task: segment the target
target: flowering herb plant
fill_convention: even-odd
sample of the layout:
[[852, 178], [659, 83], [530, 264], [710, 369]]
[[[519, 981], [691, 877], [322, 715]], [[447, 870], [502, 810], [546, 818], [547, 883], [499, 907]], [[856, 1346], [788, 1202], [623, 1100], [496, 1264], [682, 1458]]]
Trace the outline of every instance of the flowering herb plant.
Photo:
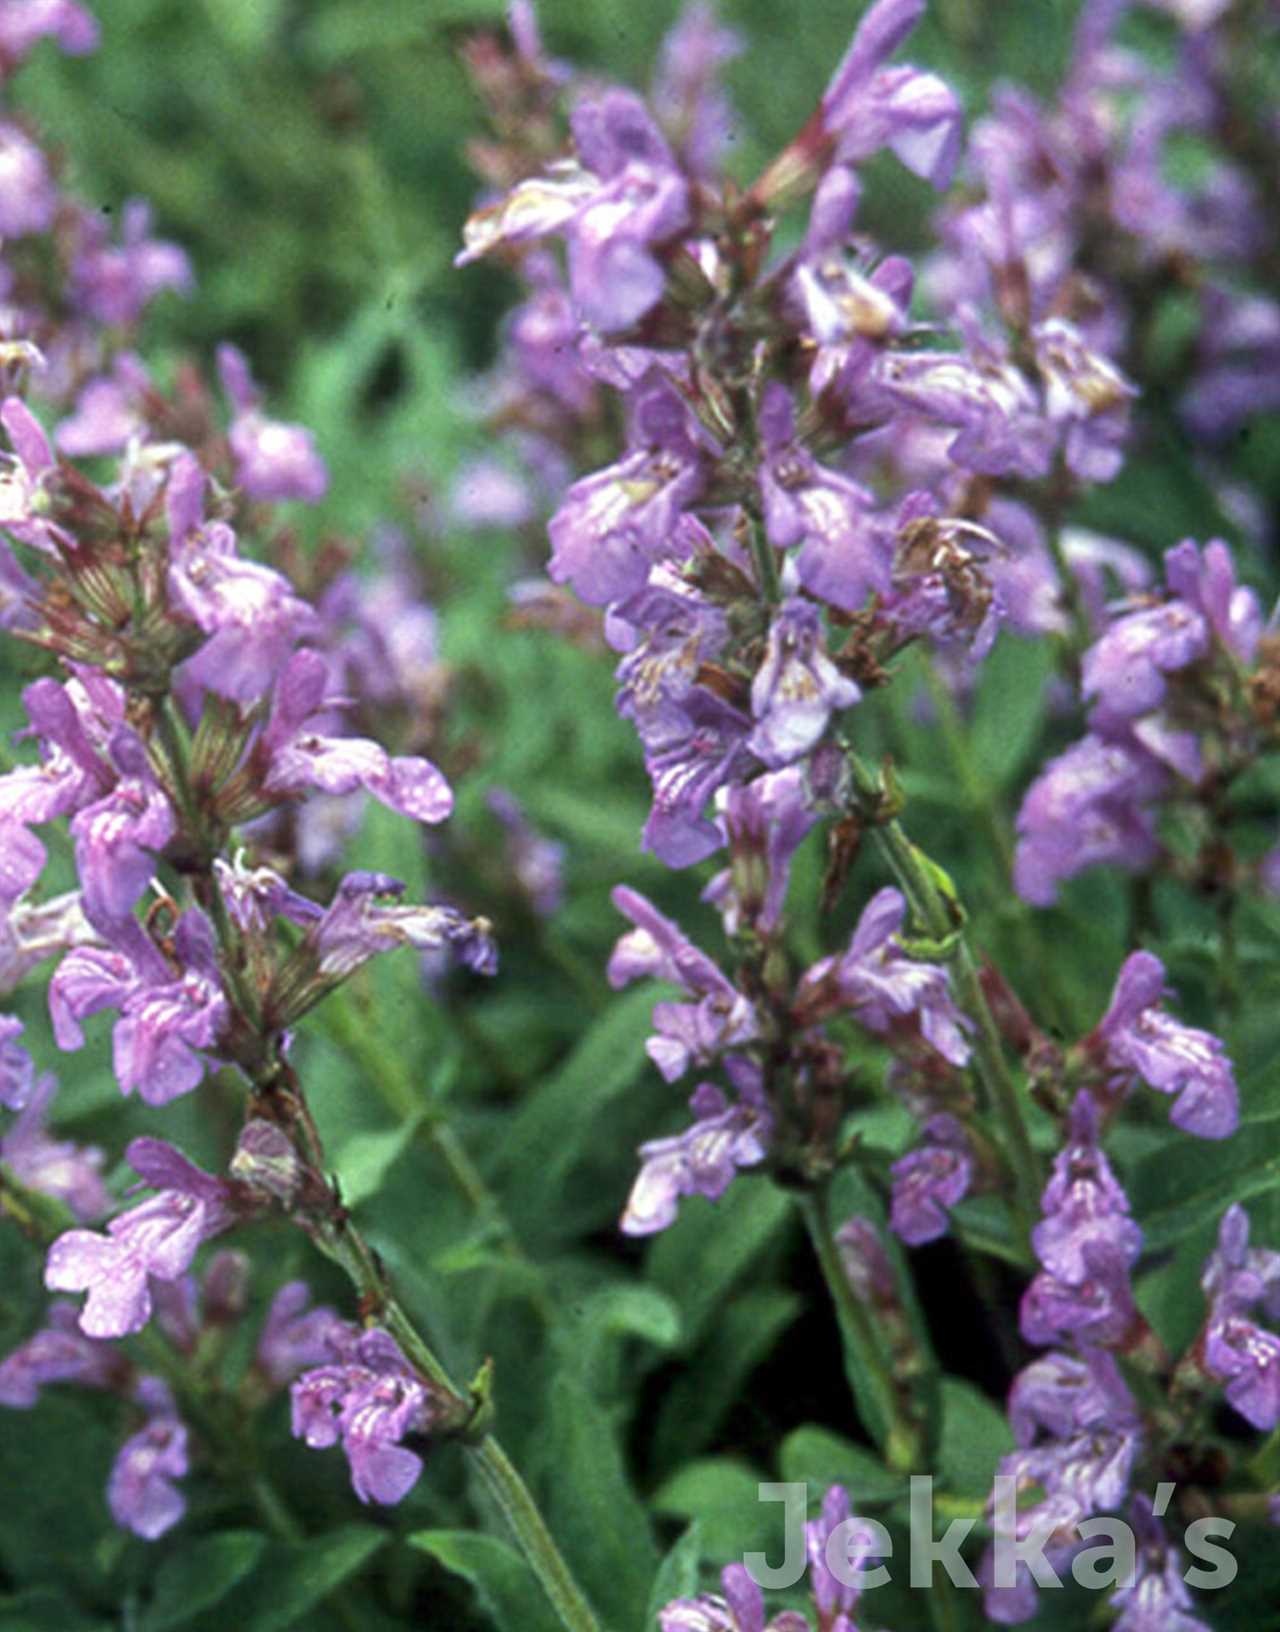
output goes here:
[[[795, 124], [773, 136], [753, 34], [695, 0], [664, 32], [645, 93], [612, 80], [527, 1], [428, 35], [441, 85], [466, 104], [478, 191], [450, 267], [423, 274], [361, 76], [424, 33], [417, 16], [366, 48], [341, 5], [292, 36], [270, 8], [213, 7], [216, 47], [271, 84], [295, 56], [315, 95], [280, 98], [277, 152], [312, 118], [390, 259], [346, 320], [280, 308], [300, 422], [286, 416], [216, 284], [203, 333], [197, 265], [133, 196], [115, 224], [77, 190], [74, 130], [41, 123], [111, 51], [114, 20], [72, 0], [0, 0], [0, 629], [13, 690], [13, 749], [0, 771], [1, 1440], [0, 1619], [16, 1627], [401, 1626], [624, 1632], [857, 1632], [858, 1627], [1245, 1627], [1280, 1585], [1280, 1211], [1276, 1206], [1280, 647], [1274, 616], [1280, 27], [1272, 0], [1092, 0], [1051, 9], [1059, 62], [1034, 88], [995, 74], [966, 0], [871, 0], [800, 98]], [[428, 320], [470, 277], [511, 304], [470, 378]]]

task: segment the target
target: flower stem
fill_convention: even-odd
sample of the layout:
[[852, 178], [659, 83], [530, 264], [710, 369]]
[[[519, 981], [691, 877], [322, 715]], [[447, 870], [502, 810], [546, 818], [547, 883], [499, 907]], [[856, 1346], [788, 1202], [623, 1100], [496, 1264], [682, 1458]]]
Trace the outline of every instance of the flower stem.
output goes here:
[[752, 554], [763, 598], [769, 607], [777, 605], [781, 598], [781, 591], [776, 554], [769, 540], [762, 519], [753, 513], [749, 519], [748, 528]]
[[[407, 1360], [436, 1391], [441, 1424], [459, 1433], [468, 1457], [475, 1461], [503, 1511], [527, 1559], [567, 1632], [599, 1632], [598, 1624], [521, 1477], [496, 1440], [482, 1428], [485, 1391], [459, 1388], [395, 1296], [380, 1258], [353, 1223], [335, 1186], [326, 1178], [328, 1167], [323, 1144], [300, 1081], [276, 1037], [261, 1032], [262, 1019], [257, 1007], [240, 998], [241, 1015], [259, 1034], [260, 1046], [237, 1061], [255, 1086], [251, 1108], [287, 1129], [312, 1172], [318, 1197], [297, 1216], [319, 1249], [342, 1268], [358, 1292], [362, 1318], [382, 1326], [395, 1340]], [[196, 830], [198, 814], [190, 784], [186, 744], [178, 719], [165, 704], [158, 712], [160, 738], [170, 762], [181, 812]], [[235, 937], [226, 911], [213, 915], [226, 969], [235, 971]], [[211, 858], [201, 854], [192, 874], [192, 888], [214, 900], [218, 894]], [[456, 1164], [466, 1155], [459, 1147], [449, 1147], [453, 1170], [473, 1193], [481, 1178], [468, 1166], [465, 1173]]]
[[842, 1338], [846, 1373], [865, 1425], [881, 1448], [888, 1466], [906, 1472], [920, 1465], [923, 1449], [921, 1426], [910, 1417], [871, 1316], [851, 1284], [840, 1255], [831, 1224], [828, 1189], [825, 1181], [799, 1194], [800, 1209], [835, 1308]]
[[550, 1534], [540, 1512], [525, 1483], [496, 1438], [489, 1434], [466, 1450], [497, 1503], [564, 1626], [572, 1632], [598, 1632], [598, 1623]]
[[[567, 1632], [599, 1632], [599, 1625], [520, 1474], [493, 1434], [485, 1433], [473, 1441], [463, 1437], [463, 1448], [495, 1498], [520, 1547]], [[409, 1361], [453, 1406], [463, 1425], [476, 1403], [459, 1387], [391, 1292], [383, 1266], [356, 1227], [343, 1215], [319, 1221], [312, 1233], [321, 1249], [343, 1268], [358, 1291], [362, 1310], [392, 1335]]]
[[926, 935], [940, 943], [953, 942], [950, 960], [957, 1000], [976, 1026], [972, 1046], [974, 1067], [1002, 1124], [1015, 1186], [1015, 1211], [1024, 1234], [1029, 1233], [1039, 1215], [1040, 1171], [995, 1022], [982, 987], [974, 955], [964, 935], [957, 901], [944, 893], [945, 876], [909, 838], [895, 816], [883, 816], [886, 792], [881, 779], [850, 749], [846, 750], [858, 798], [875, 823], [875, 836], [889, 866], [908, 901], [915, 918]]

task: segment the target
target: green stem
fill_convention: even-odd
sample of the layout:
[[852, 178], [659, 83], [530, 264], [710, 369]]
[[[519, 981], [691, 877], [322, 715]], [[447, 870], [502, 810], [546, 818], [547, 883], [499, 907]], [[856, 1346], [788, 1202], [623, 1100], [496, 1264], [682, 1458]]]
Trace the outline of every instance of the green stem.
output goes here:
[[[1007, 1064], [999, 1034], [980, 981], [977, 965], [957, 918], [937, 881], [937, 870], [908, 837], [898, 821], [893, 817], [876, 821], [875, 837], [924, 934], [939, 942], [956, 941], [951, 960], [952, 979], [959, 1005], [975, 1024], [972, 1045], [974, 1067], [1003, 1126], [1015, 1187], [1015, 1208], [1023, 1231], [1028, 1235], [1039, 1215], [1040, 1180], [1038, 1163], [1022, 1113], [1016, 1086]], [[885, 791], [880, 780], [850, 748], [846, 750], [857, 794], [872, 813], [883, 806]]]
[[[258, 1057], [239, 1062], [252, 1080], [261, 1109], [285, 1127], [297, 1141], [322, 1199], [313, 1199], [297, 1219], [321, 1250], [342, 1268], [358, 1292], [362, 1318], [380, 1325], [393, 1337], [408, 1361], [434, 1389], [440, 1409], [441, 1426], [461, 1432], [465, 1453], [475, 1461], [508, 1520], [528, 1562], [568, 1632], [599, 1632], [598, 1624], [517, 1470], [491, 1435], [480, 1432], [477, 1418], [486, 1401], [480, 1390], [460, 1389], [394, 1295], [382, 1262], [349, 1217], [335, 1189], [324, 1178], [328, 1168], [322, 1141], [294, 1068], [279, 1051], [277, 1038], [264, 1036]], [[182, 816], [193, 836], [201, 833], [198, 810], [191, 788], [185, 732], [167, 700], [157, 711], [158, 735], [172, 767], [173, 783]], [[236, 945], [226, 912], [214, 918], [225, 965], [234, 967]], [[218, 894], [210, 858], [195, 876], [208, 893]], [[468, 1184], [483, 1186], [478, 1173], [467, 1171]]]
[[781, 600], [781, 589], [775, 551], [768, 539], [762, 519], [754, 514], [750, 514], [748, 525], [752, 553], [763, 597], [769, 606], [774, 606]]
[[494, 1498], [564, 1626], [572, 1632], [598, 1632], [597, 1620], [558, 1550], [525, 1483], [497, 1440], [489, 1434], [467, 1452]]
[[[525, 1556], [567, 1632], [599, 1632], [598, 1623], [548, 1529], [524, 1481], [495, 1437], [486, 1433], [475, 1442], [464, 1440], [464, 1451], [489, 1487]], [[343, 1268], [358, 1291], [362, 1309], [392, 1335], [411, 1364], [435, 1386], [449, 1409], [464, 1422], [474, 1403], [456, 1384], [390, 1290], [381, 1264], [356, 1227], [344, 1216], [316, 1221], [313, 1234], [321, 1249]]]
[[835, 1308], [842, 1338], [846, 1373], [864, 1423], [881, 1448], [888, 1466], [905, 1472], [919, 1465], [923, 1451], [920, 1426], [909, 1417], [871, 1316], [851, 1284], [832, 1229], [827, 1186], [824, 1182], [798, 1195], [801, 1212]]

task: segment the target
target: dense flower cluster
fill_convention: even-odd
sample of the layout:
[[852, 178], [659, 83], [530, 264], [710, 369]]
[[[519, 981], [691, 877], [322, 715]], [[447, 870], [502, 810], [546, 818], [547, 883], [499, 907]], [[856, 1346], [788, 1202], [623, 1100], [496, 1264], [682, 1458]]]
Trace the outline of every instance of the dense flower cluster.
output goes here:
[[[205, 1172], [164, 1139], [135, 1137], [125, 1154], [153, 1195], [89, 1229], [113, 1205], [100, 1177], [104, 1154], [54, 1139], [45, 1126], [55, 1082], [36, 1075], [14, 1018], [0, 1022], [0, 1100], [17, 1115], [0, 1140], [6, 1172], [31, 1191], [60, 1201], [87, 1226], [61, 1231], [48, 1249], [44, 1279], [50, 1290], [88, 1294], [77, 1317], [66, 1303], [3, 1364], [5, 1404], [31, 1406], [42, 1383], [74, 1379], [131, 1399], [143, 1422], [121, 1452], [107, 1490], [116, 1521], [150, 1539], [170, 1528], [184, 1509], [172, 1481], [187, 1472], [190, 1439], [169, 1383], [138, 1372], [116, 1343], [156, 1319], [180, 1357], [243, 1311], [244, 1260], [230, 1253], [209, 1260], [199, 1316], [192, 1269], [204, 1243], [271, 1207], [305, 1212], [311, 1229], [340, 1207], [288, 1059], [291, 1026], [374, 955], [404, 945], [491, 974], [497, 959], [488, 924], [451, 907], [405, 903], [401, 881], [382, 873], [347, 872], [327, 904], [298, 892], [286, 875], [324, 860], [309, 805], [372, 798], [415, 823], [438, 824], [452, 812], [452, 787], [423, 753], [396, 753], [350, 728], [353, 715], [419, 706], [437, 682], [432, 619], [401, 560], [381, 579], [329, 578], [318, 601], [305, 597], [272, 557], [282, 554], [271, 505], [321, 499], [329, 473], [309, 431], [269, 417], [242, 352], [226, 344], [216, 358], [227, 415], [192, 368], [166, 397], [130, 346], [151, 300], [193, 282], [182, 251], [152, 238], [145, 204], [127, 204], [115, 245], [103, 217], [62, 192], [43, 150], [18, 120], [3, 121], [0, 195], [2, 426], [9, 451], [0, 456], [0, 625], [45, 655], [50, 671], [26, 686], [22, 757], [0, 776], [0, 986], [9, 991], [38, 963], [57, 958], [48, 989], [53, 1038], [62, 1049], [80, 1049], [88, 1017], [110, 1010], [113, 1071], [121, 1091], [157, 1108], [197, 1090], [218, 1067], [234, 1066], [249, 1088], [246, 1126], [225, 1174]], [[279, 1294], [245, 1388], [283, 1387], [299, 1371], [384, 1344], [322, 1310], [303, 1315], [304, 1288]], [[434, 1420], [410, 1366], [400, 1358], [401, 1391], [418, 1402], [393, 1431], [354, 1394], [343, 1436], [361, 1499], [397, 1500], [408, 1484], [389, 1439]], [[77, 52], [93, 48], [98, 29], [79, 5], [14, 0], [0, 20], [0, 66], [6, 74], [44, 34]], [[51, 823], [66, 824], [78, 877], [75, 890], [42, 900]], [[256, 832], [278, 867], [258, 863], [242, 845]], [[328, 1444], [312, 1411], [304, 1431], [309, 1444]], [[96, 480], [72, 460], [98, 459]]]
[[[1228, 1400], [1257, 1427], [1276, 1421], [1270, 1392], [1269, 1271], [1233, 1221], [1206, 1280], [1212, 1312], [1194, 1359], [1173, 1368], [1133, 1296], [1144, 1234], [1100, 1140], [1138, 1081], [1172, 1097], [1171, 1124], [1184, 1134], [1226, 1140], [1240, 1123], [1236, 1076], [1221, 1040], [1168, 1014], [1165, 966], [1144, 949], [1126, 958], [1104, 1018], [1071, 1049], [1049, 1040], [995, 969], [966, 963], [963, 913], [950, 880], [904, 841], [886, 844], [897, 882], [868, 901], [847, 947], [794, 969], [786, 931], [793, 857], [815, 827], [829, 830], [823, 909], [831, 909], [861, 835], [897, 814], [893, 780], [869, 778], [855, 751], [857, 710], [917, 642], [961, 701], [1000, 631], [1052, 643], [1064, 659], [1050, 699], [1060, 712], [1082, 695], [1088, 734], [1046, 764], [1023, 798], [1011, 873], [1024, 901], [1049, 907], [1065, 881], [1097, 864], [1166, 869], [1206, 890], [1234, 887], [1250, 868], [1224, 849], [1231, 785], [1275, 743], [1271, 637], [1224, 541], [1170, 547], [1161, 589], [1142, 550], [1068, 523], [1075, 496], [1120, 474], [1140, 406], [1137, 383], [1155, 312], [1190, 264], [1202, 309], [1221, 320], [1182, 369], [1180, 413], [1212, 443], [1246, 410], [1244, 330], [1269, 335], [1271, 301], [1243, 293], [1260, 240], [1257, 182], [1232, 145], [1223, 7], [1168, 6], [1179, 52], [1171, 68], [1119, 44], [1124, 4], [1083, 5], [1070, 69], [1055, 107], [1005, 88], [963, 144], [957, 99], [937, 76], [889, 60], [923, 14], [922, 0], [875, 0], [810, 121], [749, 188], [718, 174], [725, 105], [714, 76], [737, 43], [697, 11], [672, 36], [652, 97], [584, 82], [545, 55], [528, 8], [515, 8], [509, 48], [490, 40], [479, 92], [518, 84], [526, 101], [479, 157], [490, 194], [466, 226], [460, 263], [498, 255], [526, 281], [487, 400], [525, 472], [520, 527], [547, 509], [548, 577], [594, 609], [619, 660], [617, 708], [638, 734], [654, 795], [642, 845], [675, 870], [725, 854], [703, 894], [723, 919], [727, 955], [708, 955], [634, 889], [616, 888], [613, 902], [632, 924], [609, 960], [612, 985], [652, 976], [677, 988], [655, 1007], [647, 1053], [667, 1083], [700, 1072], [686, 1131], [646, 1143], [621, 1228], [641, 1236], [673, 1225], [681, 1197], [721, 1198], [739, 1170], [767, 1170], [816, 1191], [856, 1146], [844, 1118], [863, 1104], [847, 1054], [851, 1021], [892, 1055], [885, 1084], [912, 1112], [916, 1141], [870, 1174], [887, 1190], [889, 1227], [910, 1246], [937, 1240], [967, 1196], [1032, 1182], [1037, 1158], [1000, 1053], [1012, 1045], [1065, 1138], [1028, 1231], [1036, 1265], [1020, 1304], [1021, 1338], [1050, 1351], [1018, 1374], [1010, 1398], [1019, 1539], [1043, 1528], [1050, 1560], [1071, 1560], [1081, 1520], [1125, 1510], [1143, 1539], [1142, 1565], [1111, 1600], [1125, 1629], [1198, 1624], [1149, 1484], [1208, 1428], [1186, 1405], [1225, 1381]], [[942, 191], [959, 169], [967, 185], [943, 206], [918, 282], [936, 322], [920, 323], [916, 269], [857, 232], [861, 161], [883, 148]], [[730, 1565], [720, 1595], [678, 1600], [662, 1613], [663, 1632], [765, 1632], [764, 1600], [743, 1569]], [[862, 1218], [842, 1257], [849, 1284], [887, 1342], [894, 1277], [873, 1222]], [[987, 1610], [1000, 1623], [1035, 1613], [1035, 1582], [1025, 1570], [1014, 1586], [988, 1581]], [[1188, 187], [1170, 181], [1169, 154], [1187, 132], [1220, 148]], [[853, 1604], [815, 1585], [821, 1627], [852, 1625]], [[1190, 812], [1198, 854], [1166, 843], [1161, 821]], [[613, 462], [596, 469], [612, 398], [624, 435]], [[808, 205], [786, 249], [770, 253], [781, 216]], [[543, 621], [579, 634], [565, 603], [543, 597]], [[1125, 1378], [1130, 1365], [1150, 1374], [1141, 1402]], [[786, 1610], [768, 1628], [806, 1624]]]
[[[1218, 909], [1221, 992], [1237, 997], [1236, 898], [1280, 879], [1237, 794], [1278, 743], [1280, 646], [1238, 551], [1151, 525], [1163, 582], [1141, 548], [1074, 524], [1078, 499], [1119, 477], [1165, 407], [1192, 434], [1223, 528], [1258, 543], [1259, 507], [1221, 460], [1225, 439], [1257, 405], [1279, 405], [1280, 305], [1255, 287], [1274, 181], [1236, 107], [1240, 29], [1227, 0], [1147, 0], [1166, 25], [1164, 60], [1130, 48], [1126, 0], [1083, 0], [1067, 76], [1051, 106], [1005, 86], [966, 136], [958, 95], [938, 74], [897, 60], [927, 0], [871, 0], [812, 115], [749, 185], [727, 173], [732, 112], [718, 76], [742, 42], [695, 3], [668, 36], [648, 99], [549, 57], [528, 0], [514, 0], [504, 33], [478, 28], [462, 48], [498, 136], [472, 150], [486, 188], [457, 261], [501, 260], [524, 290], [479, 401], [511, 448], [465, 468], [446, 508], [453, 526], [510, 528], [548, 546], [547, 584], [517, 586], [518, 616], [615, 654], [616, 710], [637, 737], [652, 795], [639, 846], [680, 875], [705, 863], [718, 947], [624, 883], [610, 897], [627, 924], [607, 963], [608, 985], [663, 982], [645, 1050], [665, 1086], [694, 1081], [685, 1127], [643, 1143], [620, 1229], [635, 1238], [683, 1229], [745, 1173], [796, 1198], [833, 1300], [861, 1428], [884, 1462], [893, 1523], [906, 1474], [950, 1455], [951, 1402], [910, 1277], [928, 1245], [966, 1275], [1019, 1277], [1000, 1362], [1013, 1448], [998, 1460], [979, 1575], [992, 1623], [1032, 1619], [1042, 1573], [999, 1571], [1000, 1542], [1036, 1539], [1050, 1569], [1071, 1564], [1099, 1515], [1125, 1515], [1139, 1548], [1109, 1599], [1118, 1632], [1198, 1627], [1172, 1518], [1261, 1509], [1275, 1458], [1244, 1441], [1280, 1424], [1280, 1252], [1251, 1244], [1249, 1217], [1218, 1188], [1196, 1215], [1218, 1246], [1161, 1262], [1140, 1179], [1147, 1152], [1207, 1150], [1241, 1128], [1241, 1092], [1226, 1041], [1175, 1016], [1149, 892], [1137, 893], [1109, 1004], [1089, 1032], [1034, 965], [1001, 969], [1018, 936], [1101, 865], [1186, 884]], [[307, 1097], [296, 1025], [383, 951], [411, 948], [434, 987], [448, 965], [495, 974], [493, 926], [460, 901], [412, 902], [399, 878], [346, 858], [371, 800], [418, 838], [450, 818], [459, 768], [444, 727], [454, 681], [407, 537], [384, 529], [369, 574], [332, 540], [305, 561], [275, 506], [320, 503], [330, 472], [310, 430], [272, 417], [247, 355], [230, 343], [162, 388], [140, 350], [150, 303], [194, 287], [190, 264], [130, 200], [117, 231], [71, 195], [28, 122], [0, 107], [0, 627], [35, 656], [15, 758], [0, 771], [0, 992], [47, 962], [51, 1036], [67, 1052], [106, 1014], [115, 1084], [149, 1115], [193, 1094], [244, 1115], [207, 1170], [162, 1137], [136, 1136], [123, 1152], [148, 1195], [119, 1205], [103, 1154], [49, 1130], [56, 1080], [34, 1066], [19, 1019], [0, 1015], [0, 1198], [44, 1251], [44, 1286], [70, 1296], [0, 1363], [0, 1404], [29, 1410], [48, 1384], [73, 1383], [123, 1400], [129, 1417], [105, 1496], [117, 1524], [153, 1541], [184, 1515], [180, 1479], [220, 1458], [214, 1397], [245, 1423], [287, 1387], [295, 1439], [343, 1452], [357, 1500], [390, 1507], [414, 1490], [431, 1438], [459, 1437], [573, 1632], [597, 1624], [489, 1428], [489, 1366], [456, 1388], [397, 1299], [382, 1254], [359, 1233]], [[998, 640], [1041, 642], [1057, 750], [1030, 780], [1009, 834], [995, 789], [960, 789], [991, 830], [1004, 914], [987, 949], [951, 875], [907, 834], [918, 766], [897, 777], [876, 695], [912, 673], [932, 688], [900, 709], [937, 722], [962, 773], [970, 705]], [[807, 1607], [774, 1611], [743, 1564], [657, 1610], [663, 1632], [856, 1632], [857, 1572], [880, 1556], [882, 1534], [835, 1484], [805, 1531]], [[358, 1322], [316, 1306], [302, 1281], [279, 1288], [251, 1345], [247, 1258], [206, 1244], [258, 1219], [298, 1226], [357, 1287]], [[487, 789], [486, 861], [540, 937], [565, 900], [565, 852], [501, 785]], [[911, 262], [864, 231], [864, 163], [885, 154], [937, 193], [933, 248]], [[98, 26], [73, 0], [0, 0], [0, 85], [41, 38], [87, 52]], [[520, 1271], [523, 1248], [452, 1134], [424, 1104], [418, 1119], [482, 1220]], [[1146, 1269], [1202, 1280], [1201, 1328], [1168, 1337]], [[1177, 296], [1200, 322], [1164, 376], [1148, 367]], [[889, 871], [869, 888], [856, 861], [868, 839]], [[848, 1178], [859, 1198], [839, 1229], [831, 1205]], [[62, 841], [75, 885], [51, 894]]]

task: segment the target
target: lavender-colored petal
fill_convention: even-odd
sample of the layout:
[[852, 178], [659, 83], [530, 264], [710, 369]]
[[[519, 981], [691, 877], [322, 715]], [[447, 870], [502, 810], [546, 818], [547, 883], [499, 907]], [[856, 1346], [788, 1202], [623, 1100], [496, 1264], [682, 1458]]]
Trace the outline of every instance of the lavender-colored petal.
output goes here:
[[108, 1503], [115, 1523], [147, 1540], [157, 1540], [182, 1518], [187, 1504], [171, 1482], [188, 1473], [187, 1429], [175, 1416], [158, 1416], [124, 1443], [114, 1463], [107, 1487]]

